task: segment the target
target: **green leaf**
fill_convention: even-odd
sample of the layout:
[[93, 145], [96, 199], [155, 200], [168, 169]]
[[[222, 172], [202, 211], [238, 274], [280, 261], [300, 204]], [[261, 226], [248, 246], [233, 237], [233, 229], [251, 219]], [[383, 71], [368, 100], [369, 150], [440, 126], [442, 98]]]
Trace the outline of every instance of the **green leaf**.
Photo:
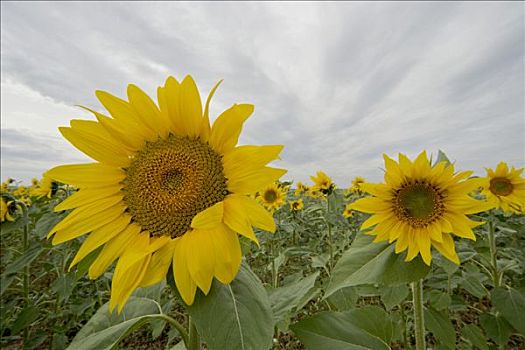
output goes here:
[[422, 260], [418, 257], [411, 262], [404, 262], [405, 254], [396, 254], [394, 251], [394, 245], [385, 242], [381, 243], [372, 243], [374, 237], [359, 233], [351, 246], [343, 255], [339, 260], [334, 268], [333, 273], [325, 294], [325, 298], [340, 289], [345, 287], [366, 284], [371, 284], [396, 285], [410, 282], [418, 280], [426, 276], [430, 270], [430, 267], [424, 264]]
[[512, 327], [502, 316], [498, 315], [497, 316], [487, 313], [480, 315], [480, 321], [481, 325], [490, 339], [494, 340], [497, 344], [502, 346], [507, 344], [509, 338], [512, 331]]
[[77, 334], [67, 349], [72, 350], [107, 350], [111, 349], [115, 346], [126, 336], [143, 325], [153, 320], [161, 318], [161, 309], [157, 302], [146, 298], [139, 298], [131, 297], [119, 315], [116, 312], [110, 313], [108, 308], [109, 303], [104, 304], [91, 318]]
[[35, 233], [38, 238], [43, 239], [47, 236], [50, 230], [68, 214], [68, 212], [64, 212], [60, 213], [48, 212], [50, 213], [46, 213], [36, 222], [34, 230]]
[[37, 319], [39, 314], [38, 310], [35, 306], [29, 305], [22, 310], [13, 324], [11, 328], [11, 333], [16, 334], [27, 327]]
[[451, 298], [449, 294], [438, 290], [432, 290], [425, 294], [427, 298], [429, 303], [435, 310], [439, 311], [443, 310], [448, 309], [451, 303]]
[[475, 347], [481, 350], [489, 350], [484, 334], [480, 328], [473, 324], [468, 324], [463, 327], [461, 331], [462, 336]]
[[343, 313], [337, 312], [322, 312], [310, 318], [301, 321], [291, 326], [291, 328], [299, 339], [310, 349], [351, 350], [358, 350], [371, 349], [376, 350], [391, 349], [388, 345], [392, 337], [393, 329], [392, 322], [388, 314], [383, 310], [374, 306], [369, 306], [364, 308], [351, 310]]
[[74, 289], [75, 285], [76, 278], [74, 273], [67, 273], [60, 276], [55, 280], [51, 286], [51, 290], [57, 293], [59, 301], [64, 301], [68, 299]]
[[525, 336], [525, 296], [518, 291], [510, 287], [504, 288], [500, 287], [491, 291], [491, 299], [494, 307], [520, 334]]
[[188, 307], [189, 313], [194, 321], [199, 333], [205, 340], [209, 349], [231, 349], [250, 350], [268, 349], [272, 346], [273, 326], [273, 317], [268, 296], [258, 277], [251, 271], [247, 264], [243, 263], [238, 274], [233, 282], [229, 285], [224, 285], [215, 280], [207, 297], [198, 292], [194, 303]]
[[29, 265], [34, 260], [44, 251], [44, 247], [38, 242], [34, 242], [25, 252], [14, 261], [6, 267], [5, 272], [4, 270], [3, 276], [7, 276], [11, 274], [15, 274], [24, 267]]
[[327, 301], [339, 311], [346, 311], [354, 308], [359, 296], [358, 292], [356, 291], [356, 287], [346, 287], [336, 291], [327, 298]]
[[432, 333], [439, 343], [446, 347], [446, 348], [454, 350], [456, 342], [455, 335], [455, 331], [453, 326], [448, 315], [443, 312], [440, 312], [431, 307], [424, 310], [424, 316], [426, 328]]
[[294, 283], [278, 288], [270, 290], [268, 292], [270, 302], [273, 313], [274, 324], [275, 324], [284, 319], [288, 314], [291, 311], [298, 306], [302, 299], [314, 286], [316, 278], [319, 276], [319, 271]]
[[384, 287], [380, 288], [381, 298], [387, 310], [391, 310], [394, 307], [398, 305], [402, 302], [408, 297], [409, 293], [409, 289], [407, 285], [403, 284], [398, 286], [388, 287]]

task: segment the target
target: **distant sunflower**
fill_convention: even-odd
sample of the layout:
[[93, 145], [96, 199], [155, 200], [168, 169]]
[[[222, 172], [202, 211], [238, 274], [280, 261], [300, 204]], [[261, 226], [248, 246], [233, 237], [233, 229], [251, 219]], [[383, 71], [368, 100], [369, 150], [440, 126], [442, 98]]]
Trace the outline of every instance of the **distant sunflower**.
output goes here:
[[361, 189], [360, 185], [366, 182], [365, 178], [361, 177], [357, 176], [359, 177], [355, 177], [352, 181], [351, 187], [348, 190], [348, 192], [353, 193], [357, 193], [357, 194], [361, 193]]
[[301, 182], [297, 182], [296, 188], [294, 192], [294, 194], [295, 196], [299, 196], [307, 192], [309, 188]]
[[344, 218], [349, 218], [353, 216], [353, 210], [351, 208], [351, 203], [350, 203], [345, 206], [345, 207], [342, 214]]
[[207, 295], [214, 277], [224, 284], [229, 284], [237, 274], [241, 261], [241, 250], [237, 232], [257, 242], [252, 225], [274, 233], [275, 223], [271, 215], [248, 196], [282, 177], [286, 170], [269, 167], [265, 165], [278, 158], [283, 146], [236, 146], [244, 122], [252, 114], [254, 107], [249, 104], [236, 104], [219, 115], [211, 127], [208, 114], [210, 100], [218, 84], [212, 89], [203, 110], [198, 88], [190, 75], [181, 82], [170, 76], [164, 86], [157, 88], [159, 107], [136, 85], [128, 85], [128, 102], [105, 92], [97, 91], [97, 97], [109, 112], [111, 117], [92, 111], [98, 121], [72, 120], [71, 127], [61, 127], [60, 131], [73, 145], [97, 161], [93, 163], [58, 166], [48, 171], [48, 176], [54, 180], [76, 186], [79, 190], [55, 207], [56, 211], [75, 209], [49, 232], [55, 245], [90, 232], [71, 264], [73, 266], [99, 247], [104, 246], [88, 270], [90, 278], [97, 278], [118, 258], [112, 281], [110, 311], [118, 305], [119, 312], [135, 289], [155, 284], [164, 279], [172, 263], [176, 285], [185, 303], [193, 304], [197, 286]]
[[332, 192], [335, 187], [335, 185], [332, 181], [332, 180], [327, 174], [322, 171], [318, 171], [316, 175], [317, 176], [311, 176], [311, 180], [314, 182], [313, 191], [319, 191], [323, 193], [324, 194], [328, 194]]
[[58, 184], [54, 181], [45, 173], [44, 173], [42, 178], [39, 182], [37, 179], [37, 183], [30, 191], [31, 195], [35, 197], [46, 197], [50, 199], [55, 193], [58, 188]]
[[488, 175], [485, 179], [482, 192], [494, 206], [500, 208], [505, 212], [517, 214], [525, 214], [525, 179], [521, 175], [525, 169], [525, 168], [517, 169], [513, 167], [510, 170], [505, 162], [500, 162], [495, 171], [490, 168], [486, 169]]
[[260, 202], [263, 206], [272, 211], [276, 210], [285, 204], [286, 196], [281, 187], [275, 184], [272, 184], [261, 190], [258, 197]]
[[290, 209], [295, 212], [302, 210], [304, 208], [304, 204], [302, 199], [298, 199], [290, 202], [289, 201]]
[[395, 253], [400, 253], [408, 249], [406, 260], [410, 261], [420, 254], [427, 265], [431, 264], [431, 246], [435, 247], [445, 257], [457, 264], [460, 262], [455, 250], [455, 246], [451, 234], [461, 237], [476, 240], [472, 228], [484, 223], [470, 220], [466, 215], [481, 212], [491, 208], [488, 203], [476, 200], [467, 194], [480, 186], [480, 179], [467, 179], [473, 172], [467, 171], [454, 174], [454, 166], [445, 162], [441, 162], [432, 167], [427, 157], [426, 152], [422, 152], [413, 163], [404, 155], [399, 153], [399, 164], [384, 154], [386, 171], [384, 184], [365, 183], [360, 185], [363, 191], [372, 194], [373, 197], [362, 198], [351, 204], [349, 208], [373, 215], [362, 224], [361, 230], [373, 227], [369, 234], [377, 236], [374, 242], [389, 241], [396, 241]]

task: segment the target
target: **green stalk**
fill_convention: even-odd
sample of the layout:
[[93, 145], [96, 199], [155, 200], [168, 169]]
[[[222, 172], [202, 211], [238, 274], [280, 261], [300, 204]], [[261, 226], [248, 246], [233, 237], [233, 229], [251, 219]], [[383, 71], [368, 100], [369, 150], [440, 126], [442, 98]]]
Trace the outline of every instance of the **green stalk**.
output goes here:
[[187, 344], [187, 349], [190, 350], [199, 350], [200, 348], [200, 338], [196, 327], [193, 321], [191, 315], [189, 318], [189, 341]]
[[[28, 209], [26, 205], [21, 201], [17, 201], [16, 205], [21, 207], [23, 212], [23, 218], [24, 222], [23, 231], [23, 250], [24, 254], [27, 251], [29, 243], [29, 224]], [[25, 265], [23, 271], [23, 293], [25, 302], [28, 307], [30, 302], [29, 297], [29, 265]], [[28, 328], [26, 327], [23, 332], [23, 341], [26, 345], [29, 335]]]
[[329, 255], [328, 269], [330, 273], [331, 274], [333, 266], [333, 249], [332, 236], [330, 220], [329, 221], [330, 213], [330, 202], [329, 197], [330, 195], [328, 193], [327, 198], [327, 216], [325, 220], [328, 228], [329, 251], [330, 257]]
[[403, 303], [400, 304], [400, 309], [401, 317], [403, 322], [402, 331], [402, 335], [404, 347], [405, 349], [409, 349], [408, 336], [407, 328], [407, 324], [405, 312], [405, 307]]
[[497, 250], [495, 236], [495, 228], [494, 217], [491, 215], [489, 218], [489, 228], [488, 232], [489, 246], [491, 258], [492, 275], [493, 283], [495, 288], [500, 286], [500, 273], [497, 266]]
[[414, 319], [414, 330], [416, 342], [416, 350], [426, 350], [425, 335], [424, 317], [423, 306], [423, 280], [422, 279], [411, 283], [413, 297]]
[[172, 326], [177, 330], [187, 348], [189, 349], [189, 337], [188, 333], [184, 327], [178, 321], [171, 317], [167, 315], [163, 314], [159, 315], [159, 316], [169, 323]]

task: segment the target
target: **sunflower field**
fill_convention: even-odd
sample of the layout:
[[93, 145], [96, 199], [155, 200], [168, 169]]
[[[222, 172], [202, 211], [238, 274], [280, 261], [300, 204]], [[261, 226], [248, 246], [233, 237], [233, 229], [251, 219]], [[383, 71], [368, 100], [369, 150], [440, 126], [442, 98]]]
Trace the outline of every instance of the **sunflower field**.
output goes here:
[[414, 160], [400, 153], [395, 159], [384, 154], [383, 183], [371, 183], [357, 174], [348, 174], [349, 184], [335, 184], [323, 170], [310, 175], [310, 183], [283, 181], [286, 169], [277, 168], [284, 145], [237, 145], [243, 124], [255, 109], [251, 104], [237, 104], [210, 119], [208, 107], [220, 81], [203, 102], [191, 75], [179, 81], [170, 76], [158, 90], [155, 102], [137, 86], [128, 85], [127, 101], [100, 90], [96, 94], [107, 114], [90, 109], [93, 120], [72, 120], [70, 126], [58, 128], [65, 139], [94, 160], [90, 163], [61, 165], [48, 170], [28, 186], [10, 178], [1, 184], [1, 313], [0, 332], [2, 349], [59, 349], [82, 350], [126, 349], [249, 350], [288, 349], [481, 349], [525, 349], [525, 181], [523, 164], [486, 164], [486, 174], [455, 170], [457, 165], [439, 150], [433, 157], [423, 150]]

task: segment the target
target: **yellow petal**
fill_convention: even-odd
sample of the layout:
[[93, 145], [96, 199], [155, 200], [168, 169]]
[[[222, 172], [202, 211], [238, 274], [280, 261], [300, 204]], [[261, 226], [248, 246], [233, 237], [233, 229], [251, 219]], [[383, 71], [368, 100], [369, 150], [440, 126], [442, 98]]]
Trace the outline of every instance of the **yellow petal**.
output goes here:
[[175, 240], [171, 240], [171, 241], [162, 247], [152, 255], [152, 258], [147, 270], [140, 284], [140, 287], [145, 287], [156, 284], [163, 280], [166, 276], [173, 258], [174, 251], [175, 245]]
[[193, 230], [190, 232], [186, 233], [186, 241], [187, 249], [191, 252], [188, 256], [188, 269], [192, 279], [193, 279], [198, 287], [207, 295], [211, 287], [214, 274], [215, 264], [215, 253], [213, 244], [210, 238], [213, 235], [217, 233], [212, 230]]
[[366, 183], [361, 183], [359, 186], [362, 191], [384, 199], [390, 198], [391, 196], [390, 190], [388, 186], [384, 184]]
[[[87, 155], [92, 158], [103, 163], [119, 167], [124, 167], [129, 164], [129, 159], [125, 153], [121, 151], [115, 151], [115, 144], [104, 138], [99, 136], [95, 136], [85, 132], [79, 128], [74, 128], [60, 127], [59, 130], [64, 137], [73, 145]], [[99, 123], [93, 122], [93, 123], [97, 124]]]
[[168, 79], [166, 80], [164, 88], [159, 89], [158, 92], [159, 105], [160, 105], [162, 113], [167, 114], [169, 123], [171, 124], [171, 129], [173, 133], [179, 135], [183, 133], [182, 119], [180, 106], [181, 94], [181, 88], [179, 83], [176, 79], [172, 77], [168, 77]]
[[432, 258], [431, 251], [431, 244], [429, 235], [424, 233], [425, 232], [419, 232], [416, 237], [419, 250], [420, 253], [422, 258], [426, 265], [430, 266]]
[[408, 236], [408, 252], [405, 261], [410, 261], [414, 259], [419, 253], [419, 249], [418, 242], [415, 237], [414, 230], [415, 229], [409, 229]]
[[222, 82], [222, 80], [219, 80], [210, 92], [206, 101], [205, 107], [202, 124], [201, 127], [200, 135], [201, 139], [206, 141], [210, 139], [209, 138], [211, 133], [210, 121], [209, 116], [209, 106], [212, 98], [215, 92], [219, 86]]
[[[259, 243], [252, 228], [249, 212], [244, 200], [245, 196], [239, 195], [228, 195], [224, 201], [224, 223], [233, 230], [255, 242], [258, 246]], [[274, 222], [272, 217], [271, 223]], [[267, 219], [266, 215], [264, 219]]]
[[238, 141], [244, 121], [253, 113], [254, 106], [249, 104], [234, 104], [232, 107], [225, 111], [217, 118], [212, 127], [209, 141], [214, 150], [220, 154], [224, 154], [234, 148]]
[[120, 212], [124, 211], [125, 207], [121, 204], [122, 198], [119, 194], [115, 196], [109, 197], [91, 204], [75, 209], [64, 219], [55, 225], [48, 234], [48, 238], [55, 232], [80, 224], [90, 224], [97, 225], [98, 223], [93, 221], [92, 216], [115, 209]]
[[167, 136], [170, 129], [170, 125], [167, 125], [166, 121], [161, 115], [160, 111], [151, 98], [138, 87], [136, 85], [130, 84], [128, 87], [127, 92], [131, 107], [135, 112], [136, 114], [147, 127], [152, 130], [158, 135], [163, 138]]
[[203, 120], [202, 115], [202, 106], [199, 92], [195, 83], [192, 77], [188, 75], [185, 77], [180, 86], [180, 124], [182, 128], [182, 133], [192, 137], [199, 136]]
[[387, 212], [391, 210], [391, 204], [388, 202], [378, 198], [371, 197], [367, 197], [358, 200], [350, 204], [350, 209], [359, 211], [367, 213]]
[[256, 192], [273, 183], [288, 171], [284, 169], [273, 168], [269, 167], [264, 167], [257, 171], [251, 173], [246, 176], [237, 178], [230, 179], [229, 178], [227, 182], [228, 188], [232, 193], [245, 194], [252, 194]]
[[[111, 295], [109, 307], [111, 313], [118, 304], [118, 313], [120, 313], [132, 293], [137, 289], [147, 270], [151, 260], [151, 254], [149, 254], [138, 261], [136, 261], [132, 266], [128, 266], [126, 270], [121, 269], [123, 266], [120, 260], [117, 264], [112, 280]], [[133, 270], [133, 274], [129, 272]]]
[[196, 285], [191, 276], [188, 269], [188, 255], [194, 253], [187, 250], [189, 247], [186, 235], [184, 235], [176, 241], [173, 258], [173, 268], [174, 276], [177, 288], [184, 302], [188, 305], [192, 305], [194, 301], [196, 290]]
[[256, 173], [267, 165], [267, 163], [279, 158], [279, 153], [283, 150], [283, 145], [269, 145], [267, 146], [242, 146], [236, 147], [224, 155], [223, 160], [224, 171], [226, 178], [230, 179], [246, 177], [253, 173]]
[[107, 198], [112, 197], [120, 193], [122, 187], [121, 183], [116, 185], [107, 187], [99, 188], [85, 188], [78, 191], [68, 197], [58, 205], [54, 207], [54, 211], [57, 212], [67, 210], [94, 203]]
[[91, 279], [95, 279], [102, 275], [107, 268], [128, 248], [135, 245], [139, 238], [141, 229], [138, 225], [131, 224], [126, 227], [126, 229], [110, 240], [106, 244], [98, 256], [89, 269], [88, 274]]
[[232, 195], [227, 197], [235, 197], [235, 200], [238, 201], [248, 215], [251, 225], [266, 231], [271, 232], [275, 232], [276, 228], [275, 220], [271, 214], [266, 210], [255, 200], [246, 196], [240, 195]]
[[473, 240], [477, 240], [471, 228], [468, 223], [469, 223], [469, 219], [465, 215], [449, 213], [446, 213], [444, 218], [452, 224], [453, 229], [453, 233], [457, 236]]
[[397, 240], [395, 248], [395, 253], [398, 254], [404, 251], [408, 248], [409, 242], [409, 233], [408, 229], [404, 229], [406, 230], [401, 231]]
[[134, 110], [127, 102], [115, 96], [103, 91], [96, 91], [96, 95], [99, 100], [119, 124], [125, 125], [127, 129], [133, 130], [133, 134], [139, 135], [148, 140], [152, 141], [156, 139], [156, 135], [155, 133]]
[[443, 242], [433, 242], [432, 245], [444, 256], [451, 261], [458, 265], [460, 264], [460, 262], [459, 258], [456, 253], [455, 248], [454, 242], [450, 234], [446, 233], [443, 233]]
[[224, 202], [218, 202], [212, 206], [200, 212], [194, 216], [191, 223], [191, 227], [197, 229], [212, 229], [221, 224], [223, 219], [224, 206]]
[[239, 241], [237, 235], [232, 230], [225, 226], [222, 226], [211, 236], [216, 254], [215, 275], [220, 282], [224, 284], [229, 284], [235, 277], [240, 267], [241, 261], [241, 250]]
[[87, 236], [86, 240], [84, 241], [70, 265], [69, 268], [70, 269], [89, 254], [124, 230], [128, 225], [131, 220], [131, 216], [127, 214], [123, 214], [115, 220], [95, 230]]
[[139, 128], [136, 124], [132, 124], [126, 125], [118, 122], [118, 121], [98, 113], [94, 112], [96, 117], [98, 121], [108, 133], [114, 138], [118, 140], [121, 144], [131, 152], [137, 151], [143, 147], [145, 140], [141, 133]]
[[372, 215], [364, 222], [363, 223], [361, 227], [361, 230], [364, 230], [378, 224], [379, 223], [383, 220], [384, 220], [384, 217], [380, 215]]
[[86, 164], [79, 164], [63, 165], [55, 167], [47, 171], [47, 175], [54, 180], [76, 186], [80, 188], [85, 187], [101, 187], [115, 185], [119, 184], [125, 177], [125, 173], [121, 169], [98, 163], [88, 163]]

